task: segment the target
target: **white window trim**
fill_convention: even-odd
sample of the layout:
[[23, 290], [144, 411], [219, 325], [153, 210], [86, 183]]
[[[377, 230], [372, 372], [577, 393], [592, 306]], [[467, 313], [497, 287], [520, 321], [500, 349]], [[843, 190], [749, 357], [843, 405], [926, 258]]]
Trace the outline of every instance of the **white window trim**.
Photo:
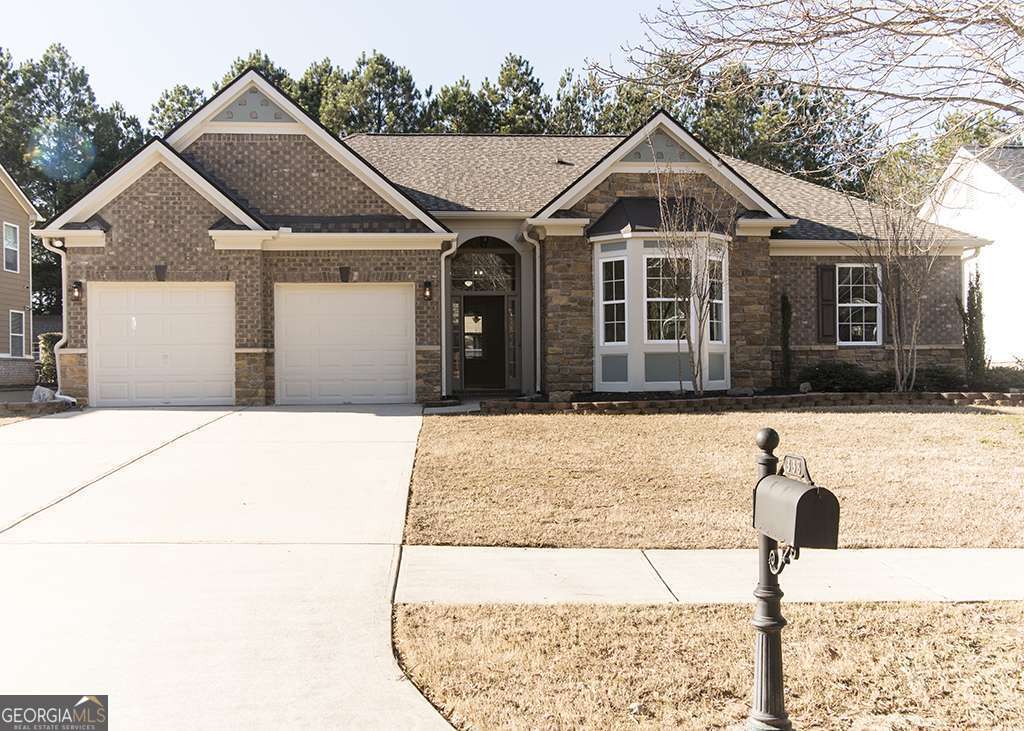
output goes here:
[[[600, 289], [599, 326], [600, 343], [604, 346], [626, 346], [629, 342], [629, 288], [628, 284], [629, 274], [629, 264], [626, 256], [610, 256], [599, 259], [598, 284]], [[623, 265], [623, 300], [605, 300], [604, 263], [621, 261]], [[624, 318], [624, 339], [620, 341], [606, 341], [605, 308], [609, 304], [623, 304]]]
[[[687, 261], [688, 257], [670, 255], [672, 254], [664, 253], [643, 254], [644, 269], [643, 274], [643, 306], [642, 310], [644, 330], [644, 343], [661, 345], [668, 344], [676, 345], [677, 339], [649, 339], [648, 334], [648, 302], [675, 302], [675, 297], [663, 297], [649, 298], [648, 293], [648, 261], [652, 259], [677, 259]], [[687, 306], [686, 337], [678, 341], [681, 347], [685, 346], [685, 350], [689, 349], [690, 334], [689, 330], [692, 314], [692, 301]]]
[[[882, 344], [884, 310], [882, 301], [881, 282], [882, 273], [880, 264], [844, 263], [836, 263], [835, 278], [836, 340], [837, 345], [845, 347], [870, 346], [878, 346]], [[841, 304], [839, 298], [840, 277], [838, 272], [842, 268], [868, 268], [873, 266], [876, 271], [876, 297], [877, 301], [874, 305], [852, 304]], [[876, 337], [874, 341], [843, 341], [840, 336], [840, 309], [851, 309], [857, 307], [870, 307], [875, 306], [877, 310], [877, 320]]]
[[708, 331], [707, 335], [709, 344], [724, 345], [728, 340], [728, 313], [726, 305], [728, 298], [727, 286], [728, 278], [726, 259], [724, 255], [709, 256], [710, 261], [720, 261], [722, 284], [721, 290], [722, 300], [709, 299], [709, 307], [717, 303], [721, 304], [722, 312], [721, 331], [722, 339], [711, 339], [711, 325], [712, 321], [710, 309], [708, 316]]
[[[5, 272], [16, 273], [20, 273], [20, 247], [21, 243], [20, 236], [20, 225], [4, 221], [3, 224], [3, 268]], [[12, 227], [15, 231], [15, 245], [14, 249], [16, 256], [16, 265], [14, 269], [7, 268], [7, 262], [6, 251], [8, 250], [6, 234], [7, 227]]]
[[[25, 353], [26, 347], [26, 334], [27, 318], [24, 310], [10, 309], [8, 319], [8, 329], [9, 335], [8, 339], [9, 353], [10, 357], [15, 358], [22, 358], [26, 357]], [[22, 318], [21, 332], [22, 344], [21, 352], [16, 354], [13, 347], [13, 337], [19, 335], [13, 332], [13, 314], [20, 314]]]

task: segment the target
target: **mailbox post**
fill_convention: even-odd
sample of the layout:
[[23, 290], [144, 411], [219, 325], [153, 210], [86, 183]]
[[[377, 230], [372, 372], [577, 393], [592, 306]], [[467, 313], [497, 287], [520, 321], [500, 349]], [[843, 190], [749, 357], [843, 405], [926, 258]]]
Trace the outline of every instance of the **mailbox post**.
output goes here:
[[[759, 532], [758, 582], [754, 591], [755, 609], [752, 624], [755, 630], [754, 683], [748, 728], [756, 730], [791, 730], [792, 725], [785, 710], [781, 634], [786, 622], [781, 612], [782, 593], [778, 576], [790, 561], [798, 559], [800, 548], [837, 548], [839, 512], [838, 501], [830, 491], [814, 485], [802, 457], [785, 457], [783, 473], [777, 473], [779, 459], [773, 454], [781, 439], [775, 429], [765, 428], [757, 432], [756, 441], [761, 453], [757, 456], [758, 478], [753, 497], [753, 525]], [[784, 475], [788, 471], [796, 473], [800, 481]]]

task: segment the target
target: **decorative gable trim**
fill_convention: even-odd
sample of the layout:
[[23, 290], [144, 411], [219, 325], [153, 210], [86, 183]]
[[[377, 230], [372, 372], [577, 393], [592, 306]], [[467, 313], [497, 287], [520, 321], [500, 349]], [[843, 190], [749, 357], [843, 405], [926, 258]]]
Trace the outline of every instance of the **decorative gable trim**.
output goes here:
[[162, 163], [232, 221], [253, 230], [264, 230], [266, 226], [208, 178], [190, 164], [163, 140], [154, 139], [69, 206], [66, 210], [47, 223], [44, 228], [32, 231], [38, 236], [63, 237], [69, 235], [78, 236], [80, 231], [62, 229], [66, 224], [84, 221], [96, 213], [156, 165]]
[[[242, 95], [254, 87], [298, 123], [307, 135], [339, 163], [350, 171], [373, 191], [408, 218], [419, 220], [433, 233], [452, 233], [447, 227], [409, 197], [350, 147], [305, 112], [298, 104], [255, 69], [249, 69], [226, 85], [208, 101], [168, 134], [165, 141], [180, 152], [206, 131], [224, 131], [225, 123], [217, 117]], [[236, 123], [238, 133], [260, 133], [270, 125], [262, 125], [263, 130], [240, 123]], [[273, 133], [294, 133], [295, 129], [287, 130], [272, 129]]]
[[[658, 131], [662, 131], [683, 148], [692, 154], [699, 164], [705, 166], [709, 175], [720, 178], [730, 185], [748, 207], [768, 214], [773, 219], [788, 220], [782, 210], [724, 161], [683, 128], [673, 117], [663, 110], [659, 110], [639, 129], [627, 137], [534, 215], [535, 219], [550, 218], [558, 211], [573, 206], [612, 173], [617, 165], [629, 164], [624, 159], [638, 144]], [[694, 163], [682, 163], [686, 168], [695, 167]]]

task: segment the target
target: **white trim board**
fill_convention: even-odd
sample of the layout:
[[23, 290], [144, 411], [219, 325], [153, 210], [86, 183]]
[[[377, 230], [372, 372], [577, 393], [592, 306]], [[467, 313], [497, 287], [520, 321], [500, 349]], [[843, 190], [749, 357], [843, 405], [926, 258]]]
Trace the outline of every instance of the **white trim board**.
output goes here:
[[[180, 153], [214, 124], [214, 118], [250, 88], [255, 87], [288, 114], [298, 121], [307, 135], [337, 161], [409, 219], [418, 219], [434, 233], [448, 233], [446, 227], [417, 205], [347, 145], [311, 119], [307, 113], [254, 70], [249, 70], [238, 77], [167, 137], [167, 143]], [[240, 133], [258, 133], [255, 128], [248, 128]]]
[[747, 208], [760, 210], [781, 221], [788, 221], [783, 212], [756, 190], [753, 186], [732, 170], [684, 129], [664, 111], [659, 111], [639, 129], [620, 143], [616, 148], [535, 215], [535, 219], [548, 219], [559, 210], [571, 207], [614, 171], [615, 166], [623, 162], [622, 158], [638, 143], [660, 129], [686, 150], [707, 166], [707, 174], [722, 181], [726, 181]]
[[275, 231], [215, 230], [207, 231], [214, 242], [214, 248], [218, 250], [308, 251], [325, 250], [440, 250], [447, 241], [454, 240], [458, 234], [411, 233], [296, 233], [286, 229]]
[[234, 222], [256, 230], [264, 230], [262, 226], [202, 176], [187, 164], [163, 140], [155, 139], [150, 142], [125, 164], [105, 179], [51, 222], [47, 228], [33, 231], [35, 235], [57, 238], [74, 237], [80, 232], [61, 230], [66, 223], [84, 221], [103, 207], [159, 163], [163, 164]]

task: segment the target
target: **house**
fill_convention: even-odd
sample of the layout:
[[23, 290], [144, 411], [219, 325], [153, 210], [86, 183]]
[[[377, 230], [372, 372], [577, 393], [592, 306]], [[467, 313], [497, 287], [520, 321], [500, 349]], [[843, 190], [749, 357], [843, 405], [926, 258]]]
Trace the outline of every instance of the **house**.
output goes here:
[[964, 259], [968, 274], [976, 270], [981, 274], [983, 300], [983, 322], [988, 357], [996, 364], [1012, 363], [1014, 359], [1024, 357], [1024, 331], [1021, 327], [1016, 296], [1017, 278], [1024, 269], [1024, 237], [1021, 233], [1019, 219], [1024, 207], [1024, 146], [1004, 146], [986, 150], [970, 147], [961, 148], [947, 168], [935, 196], [923, 209], [923, 216], [929, 221], [961, 230], [993, 242], [982, 249], [966, 249]]
[[[856, 219], [847, 196], [744, 162], [715, 154], [662, 111], [629, 136], [361, 134], [338, 140], [258, 72], [249, 70], [230, 83], [164, 138], [154, 140], [35, 233], [64, 260], [65, 328], [58, 355], [61, 392], [92, 404], [301, 404], [427, 401], [467, 392], [546, 394], [677, 389], [678, 345], [656, 321], [670, 308], [656, 292], [660, 247], [650, 201], [655, 195], [655, 166], [692, 173], [694, 201], [724, 190], [737, 211], [721, 224], [728, 246], [716, 267], [716, 298], [704, 363], [708, 388], [767, 387], [779, 381], [779, 301], [785, 291], [793, 304], [792, 344], [796, 366], [822, 359], [856, 360], [878, 369], [887, 367], [884, 319], [872, 273], [851, 254]], [[949, 254], [942, 258], [923, 337], [926, 362], [962, 364], [961, 328], [955, 299], [961, 288], [960, 254], [976, 240], [945, 230]]]
[[0, 165], [0, 222], [3, 238], [3, 261], [0, 270], [0, 387], [32, 385], [35, 381], [32, 334], [32, 293], [30, 229], [40, 216], [26, 195], [4, 168]]

